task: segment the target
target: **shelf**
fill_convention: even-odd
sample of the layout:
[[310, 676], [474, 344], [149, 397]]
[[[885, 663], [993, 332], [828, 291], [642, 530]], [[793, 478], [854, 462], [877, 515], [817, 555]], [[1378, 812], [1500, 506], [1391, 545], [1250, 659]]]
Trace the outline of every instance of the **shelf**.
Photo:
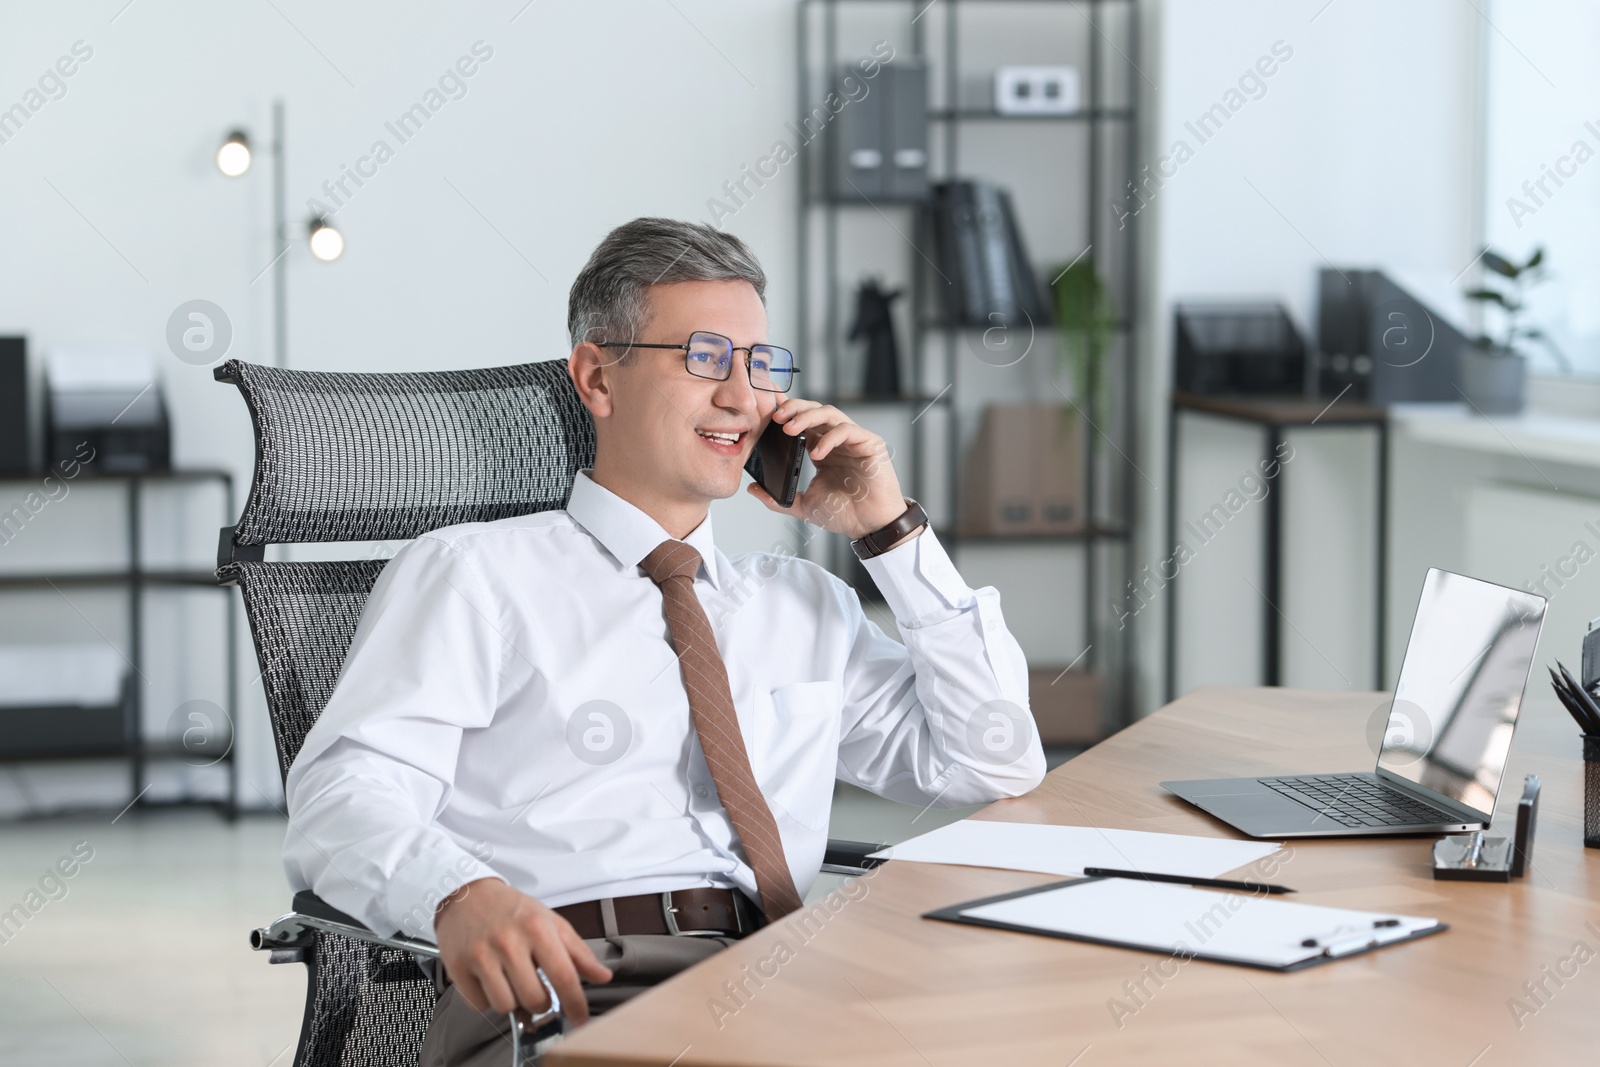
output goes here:
[[147, 584], [170, 585], [191, 585], [221, 588], [214, 570], [197, 569], [195, 570], [155, 570], [141, 572], [140, 577]]
[[[100, 569], [0, 571], [0, 591], [102, 588], [114, 589], [125, 601], [127, 614], [127, 661], [133, 672], [143, 678], [146, 659], [144, 606], [147, 594], [155, 587], [222, 590], [225, 621], [218, 634], [222, 641], [226, 681], [226, 715], [236, 716], [239, 699], [237, 622], [238, 598], [218, 582], [209, 561], [203, 565], [149, 566], [141, 546], [141, 522], [147, 485], [162, 482], [218, 482], [222, 489], [222, 523], [229, 523], [235, 515], [231, 471], [204, 467], [138, 471], [94, 471], [91, 463], [73, 480], [49, 469], [0, 475], [0, 481], [23, 482], [56, 476], [80, 486], [86, 483], [117, 484], [126, 494], [126, 506], [122, 508], [125, 544], [119, 556], [127, 563], [112, 566], [101, 560]], [[102, 744], [76, 723], [69, 743], [41, 731], [44, 743], [27, 756], [36, 761], [99, 758], [126, 761], [129, 774], [128, 800], [123, 812], [137, 806], [151, 806], [145, 772], [152, 762], [192, 757], [166, 740], [148, 741], [143, 734], [147, 710], [141, 685], [124, 686], [124, 705], [107, 714], [115, 717], [115, 744]], [[216, 760], [228, 776], [228, 797], [222, 802], [187, 794], [169, 802], [175, 806], [190, 802], [219, 807], [231, 820], [238, 789], [238, 767], [232, 745]], [[74, 747], [103, 749], [95, 756], [72, 751]]]
[[35, 481], [50, 477], [72, 481], [77, 484], [92, 482], [124, 482], [132, 480], [170, 480], [181, 481], [216, 480], [232, 483], [232, 472], [218, 468], [182, 468], [162, 470], [128, 471], [116, 471], [94, 470], [91, 463], [81, 463], [80, 473], [68, 479], [60, 472], [50, 468], [18, 472], [0, 472], [0, 483]]
[[992, 545], [1072, 543], [1107, 540], [1116, 541], [1126, 540], [1128, 536], [1126, 529], [1119, 527], [1097, 526], [1078, 530], [1052, 533], [1000, 534], [965, 533], [959, 530], [939, 529], [935, 531], [942, 539], [948, 538], [958, 546], [967, 543]]
[[1037, 123], [1041, 122], [1132, 121], [1133, 117], [1132, 109], [1118, 108], [1083, 109], [1078, 111], [1059, 114], [1028, 115], [1022, 114], [1003, 114], [982, 107], [960, 107], [952, 109], [932, 109], [927, 114], [929, 121], [979, 121]]
[[[846, 4], [867, 3], [887, 3], [906, 7], [908, 0], [801, 0], [803, 7], [819, 6], [824, 7], [844, 6]], [[1091, 6], [1096, 7], [1111, 4], [1128, 5], [1136, 2], [1136, 0], [1090, 0]], [[1059, 3], [1063, 0], [1006, 0], [1007, 3]], [[911, 4], [913, 10], [925, 10], [933, 5], [922, 2]], [[968, 10], [977, 5], [968, 2], [962, 6]], [[952, 1], [951, 7], [956, 6]]]
[[146, 759], [176, 759], [188, 762], [192, 766], [203, 767], [221, 764], [227, 761], [233, 749], [234, 738], [230, 738], [226, 747], [221, 753], [201, 755], [183, 747], [180, 743], [167, 740], [153, 740], [147, 739], [137, 746]]
[[[922, 329], [957, 332], [986, 331], [997, 327], [993, 324], [981, 324], [925, 320], [922, 324]], [[1134, 327], [1131, 319], [1120, 319], [1112, 325], [1113, 333], [1126, 333]], [[1035, 324], [1038, 329], [1054, 331], [1058, 328], [1054, 322], [1042, 322]]]
[[949, 394], [949, 389], [936, 395], [924, 395], [889, 397], [869, 397], [859, 394], [838, 394], [818, 399], [823, 403], [835, 405], [874, 406], [925, 405], [937, 402], [950, 403], [945, 399]]
[[806, 199], [805, 204], [806, 208], [854, 208], [878, 210], [897, 207], [920, 208], [928, 202], [926, 198], [918, 199], [902, 199], [878, 198], [873, 200], [861, 199], [848, 199], [813, 196]]
[[[1089, 0], [1089, 19], [1065, 0], [1040, 0], [1032, 10], [1048, 9], [1072, 26], [1071, 38], [1081, 50], [1082, 97], [1077, 110], [1063, 114], [1001, 114], [965, 80], [976, 73], [981, 57], [968, 54], [968, 24], [1006, 29], [1012, 37], [1029, 32], [1027, 4], [953, 1], [922, 19], [927, 0], [909, 0], [914, 55], [930, 62], [929, 100], [919, 110], [930, 133], [929, 182], [976, 177], [967, 165], [982, 160], [980, 171], [1024, 169], [1046, 143], [1069, 153], [1071, 162], [1057, 178], [1054, 200], [1067, 224], [1081, 210], [1082, 242], [1092, 246], [1105, 284], [1118, 294], [1118, 314], [1106, 333], [1116, 352], [1104, 374], [1120, 430], [1107, 444], [1092, 435], [1080, 453], [1083, 500], [1101, 502], [1104, 514], [1088, 513], [1079, 528], [1060, 533], [964, 534], [963, 451], [966, 405], [1015, 399], [1066, 403], [1051, 390], [1008, 380], [1001, 396], [965, 395], [959, 381], [967, 347], [982, 357], [977, 334], [996, 329], [992, 319], [966, 324], [943, 321], [962, 305], [949, 302], [945, 278], [930, 270], [911, 224], [930, 201], [830, 197], [820, 169], [801, 168], [797, 221], [796, 306], [804, 347], [825, 362], [831, 402], [864, 415], [939, 408], [945, 417], [911, 420], [909, 448], [895, 460], [910, 495], [937, 500], [941, 511], [934, 529], [953, 556], [971, 545], [969, 564], [1008, 558], [1023, 566], [1009, 578], [1024, 586], [1029, 562], [1081, 574], [1081, 603], [1072, 607], [1087, 642], [1110, 622], [1103, 593], [1117, 593], [1132, 577], [1132, 529], [1140, 496], [1129, 454], [1137, 437], [1140, 327], [1132, 319], [1139, 302], [1138, 246], [1102, 207], [1103, 197], [1137, 174], [1137, 146], [1120, 133], [1135, 131], [1145, 93], [1138, 69], [1140, 6], [1136, 0]], [[891, 274], [906, 292], [903, 342], [917, 374], [903, 383], [913, 396], [879, 399], [860, 395], [864, 380], [846, 369], [850, 287], [869, 250], [853, 234], [864, 225], [883, 249], [897, 249], [905, 265]], [[817, 84], [819, 62], [824, 81], [844, 47], [838, 22], [853, 6], [880, 7], [869, 0], [801, 0], [797, 56], [802, 100]], [[1105, 672], [1107, 719], [1129, 722], [1134, 689], [1132, 648], [1123, 636], [1092, 643], [1089, 665]], [[876, 587], [840, 537], [826, 542], [826, 566], [854, 587], [865, 602], [880, 602]], [[1041, 292], [1036, 323], [1018, 313], [1006, 334], [1046, 345], [1060, 335], [1048, 293]], [[1125, 47], [1103, 32], [1095, 12], [1127, 12]], [[1030, 137], [991, 142], [984, 132], [1006, 122], [1029, 127]], [[1061, 266], [1035, 264], [1041, 289]], [[946, 381], [952, 384], [930, 396], [923, 391]]]
[[1339, 397], [1309, 400], [1299, 396], [1253, 396], [1205, 395], [1174, 391], [1170, 397], [1174, 411], [1187, 411], [1282, 427], [1321, 425], [1372, 425], [1384, 423], [1389, 415], [1386, 407], [1353, 400], [1339, 403]]
[[137, 574], [125, 570], [98, 572], [44, 572], [21, 574], [0, 574], [0, 589], [7, 588], [45, 587], [53, 585], [89, 586], [130, 584], [135, 581], [153, 585], [183, 585], [221, 588], [213, 571], [197, 570], [160, 570], [144, 571]]

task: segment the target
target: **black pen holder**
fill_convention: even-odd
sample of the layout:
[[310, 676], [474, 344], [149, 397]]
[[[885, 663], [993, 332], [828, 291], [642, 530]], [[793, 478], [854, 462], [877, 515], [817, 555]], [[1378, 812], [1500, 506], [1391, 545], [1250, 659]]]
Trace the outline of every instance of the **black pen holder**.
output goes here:
[[1583, 739], [1584, 781], [1584, 845], [1589, 848], [1600, 848], [1600, 735], [1584, 734]]

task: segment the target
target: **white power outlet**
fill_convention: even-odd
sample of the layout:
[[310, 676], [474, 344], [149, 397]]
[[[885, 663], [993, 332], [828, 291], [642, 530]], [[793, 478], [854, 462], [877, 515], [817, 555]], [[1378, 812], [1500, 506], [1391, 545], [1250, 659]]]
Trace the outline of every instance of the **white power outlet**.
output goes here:
[[1079, 71], [1072, 66], [1005, 66], [996, 69], [994, 78], [995, 92], [995, 111], [1001, 114], [1036, 115], [1068, 114], [1079, 110], [1081, 97]]

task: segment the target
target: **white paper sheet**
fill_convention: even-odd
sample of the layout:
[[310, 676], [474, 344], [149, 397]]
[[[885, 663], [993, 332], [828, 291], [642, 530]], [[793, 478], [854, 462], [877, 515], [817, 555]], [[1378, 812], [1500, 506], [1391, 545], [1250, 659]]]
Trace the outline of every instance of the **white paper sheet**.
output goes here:
[[[1436, 926], [1437, 919], [1291, 903], [1284, 899], [1122, 879], [1107, 879], [962, 910], [963, 916], [1143, 947], [1184, 957], [1195, 955], [1281, 967], [1325, 954], [1336, 957], [1411, 936], [1415, 931]], [[1393, 920], [1398, 925], [1378, 927], [1375, 922]]]
[[1086, 827], [984, 821], [968, 819], [945, 826], [875, 854], [891, 859], [1033, 871], [1061, 875], [1081, 875], [1085, 866], [1213, 878], [1268, 856], [1280, 848], [1275, 842], [1202, 837]]

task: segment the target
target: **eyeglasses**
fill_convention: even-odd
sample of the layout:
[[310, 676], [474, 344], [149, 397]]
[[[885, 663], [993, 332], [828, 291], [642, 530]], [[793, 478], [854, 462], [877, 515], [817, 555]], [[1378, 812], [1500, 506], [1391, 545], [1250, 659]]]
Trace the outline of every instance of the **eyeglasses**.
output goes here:
[[727, 336], [696, 330], [685, 344], [653, 344], [622, 342], [595, 342], [599, 348], [635, 348], [684, 350], [685, 366], [690, 374], [712, 380], [727, 381], [732, 371], [734, 352], [745, 352], [748, 358], [746, 363], [752, 388], [783, 393], [790, 389], [795, 375], [801, 372], [795, 366], [794, 353], [784, 348], [763, 344], [746, 347], [735, 346]]

